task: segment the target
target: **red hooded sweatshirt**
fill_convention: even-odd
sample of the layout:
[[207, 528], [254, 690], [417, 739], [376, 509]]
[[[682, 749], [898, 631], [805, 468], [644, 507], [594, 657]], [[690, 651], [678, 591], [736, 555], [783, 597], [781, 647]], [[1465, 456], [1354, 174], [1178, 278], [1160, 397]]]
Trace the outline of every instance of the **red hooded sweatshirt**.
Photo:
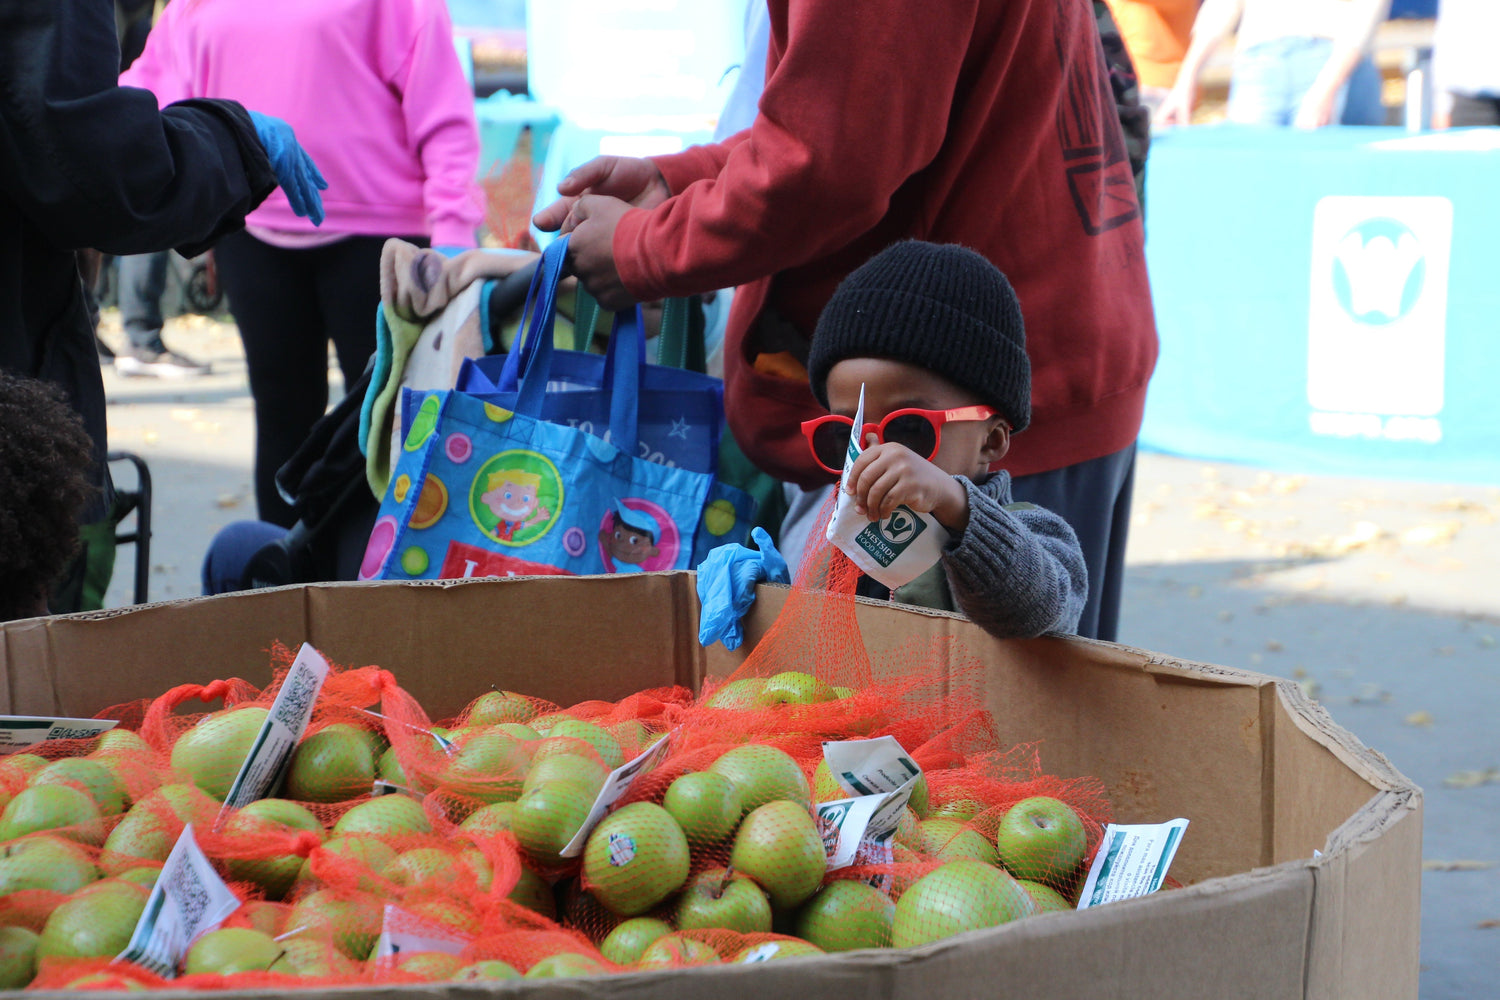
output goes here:
[[766, 85], [753, 126], [721, 143], [654, 159], [674, 196], [654, 209], [625, 214], [612, 242], [619, 273], [630, 292], [645, 300], [737, 285], [725, 349], [726, 406], [730, 425], [747, 456], [764, 470], [807, 487], [832, 481], [811, 459], [798, 424], [823, 412], [806, 383], [755, 368], [756, 357], [785, 349], [766, 331], [773, 325], [806, 342], [838, 281], [880, 250], [903, 237], [965, 245], [985, 255], [1007, 275], [1021, 299], [1033, 372], [1033, 423], [1014, 441], [1003, 466], [1016, 476], [1056, 469], [1122, 450], [1136, 439], [1158, 346], [1144, 260], [1141, 215], [1089, 0], [857, 0], [770, 0], [771, 37]]

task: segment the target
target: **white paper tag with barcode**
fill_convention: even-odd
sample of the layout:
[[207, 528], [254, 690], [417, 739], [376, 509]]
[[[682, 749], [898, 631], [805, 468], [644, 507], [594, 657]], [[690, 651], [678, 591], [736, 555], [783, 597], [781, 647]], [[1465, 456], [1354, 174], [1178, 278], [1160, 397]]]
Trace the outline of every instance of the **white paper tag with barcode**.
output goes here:
[[376, 961], [392, 962], [403, 954], [422, 952], [438, 952], [458, 956], [471, 943], [469, 939], [423, 920], [392, 905], [386, 905], [382, 929], [374, 951]]
[[0, 716], [0, 755], [20, 752], [48, 741], [67, 739], [87, 739], [95, 737], [115, 727], [119, 723], [109, 720], [22, 716]]
[[280, 780], [310, 721], [314, 706], [329, 671], [329, 664], [311, 645], [304, 643], [284, 679], [267, 717], [227, 796], [219, 818], [221, 823], [229, 812], [268, 795]]
[[824, 760], [837, 783], [853, 797], [820, 803], [815, 808], [815, 819], [828, 856], [828, 871], [836, 870], [858, 864], [884, 864], [893, 860], [893, 834], [921, 774], [920, 768], [893, 736], [882, 736], [874, 739], [824, 742]]
[[575, 857], [582, 853], [589, 835], [615, 802], [626, 794], [634, 781], [654, 768], [667, 753], [677, 733], [674, 729], [637, 757], [616, 769], [608, 776], [585, 821], [570, 841], [559, 854], [563, 857]]
[[216, 928], [240, 906], [240, 901], [226, 886], [196, 843], [192, 824], [187, 824], [164, 864], [129, 943], [116, 960], [134, 963], [166, 978], [173, 978], [193, 942], [203, 934]]
[[1107, 824], [1100, 847], [1092, 863], [1077, 906], [1082, 909], [1110, 902], [1147, 895], [1158, 890], [1161, 886], [1189, 821], [1179, 818], [1160, 824], [1128, 825]]

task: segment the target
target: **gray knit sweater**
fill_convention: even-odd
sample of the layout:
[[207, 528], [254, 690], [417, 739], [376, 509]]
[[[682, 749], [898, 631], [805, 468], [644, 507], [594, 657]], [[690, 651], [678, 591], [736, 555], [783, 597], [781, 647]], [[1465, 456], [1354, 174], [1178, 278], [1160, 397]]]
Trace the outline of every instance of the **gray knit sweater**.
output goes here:
[[[962, 613], [996, 637], [1033, 637], [1048, 632], [1075, 633], [1088, 591], [1085, 559], [1073, 529], [1058, 515], [1032, 504], [1012, 502], [1010, 475], [1002, 470], [980, 484], [956, 476], [968, 491], [969, 522], [965, 530], [951, 539], [939, 564], [893, 594], [896, 602]], [[863, 596], [886, 597], [891, 593], [870, 578], [863, 578], [858, 592]]]

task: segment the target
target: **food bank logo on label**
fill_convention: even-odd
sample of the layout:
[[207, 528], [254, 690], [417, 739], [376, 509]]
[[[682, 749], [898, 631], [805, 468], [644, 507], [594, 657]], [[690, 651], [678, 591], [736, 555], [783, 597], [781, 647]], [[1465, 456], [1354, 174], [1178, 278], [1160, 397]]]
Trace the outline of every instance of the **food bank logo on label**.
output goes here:
[[1308, 342], [1308, 398], [1312, 432], [1325, 435], [1436, 442], [1442, 438], [1438, 416], [1443, 408], [1447, 297], [1453, 214], [1452, 203], [1444, 197], [1370, 197], [1330, 196], [1319, 201], [1314, 211]]
[[871, 524], [856, 536], [856, 543], [882, 566], [889, 566], [905, 551], [926, 528], [925, 522], [906, 506], [900, 506], [886, 519]]

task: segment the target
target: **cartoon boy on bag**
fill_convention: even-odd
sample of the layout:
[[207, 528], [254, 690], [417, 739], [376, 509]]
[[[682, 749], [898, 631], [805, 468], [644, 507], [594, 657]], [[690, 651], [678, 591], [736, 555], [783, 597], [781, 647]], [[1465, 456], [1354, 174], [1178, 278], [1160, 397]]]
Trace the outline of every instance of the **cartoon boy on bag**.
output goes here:
[[551, 518], [550, 512], [540, 504], [538, 494], [541, 484], [541, 475], [517, 469], [506, 469], [493, 472], [488, 479], [489, 489], [480, 498], [497, 520], [495, 535], [500, 541], [513, 542], [515, 533], [527, 527], [545, 522]]
[[616, 498], [611, 526], [599, 532], [599, 542], [614, 563], [614, 572], [642, 572], [644, 562], [659, 555], [661, 551], [657, 545], [657, 533], [658, 527], [653, 518], [644, 512], [631, 509]]

